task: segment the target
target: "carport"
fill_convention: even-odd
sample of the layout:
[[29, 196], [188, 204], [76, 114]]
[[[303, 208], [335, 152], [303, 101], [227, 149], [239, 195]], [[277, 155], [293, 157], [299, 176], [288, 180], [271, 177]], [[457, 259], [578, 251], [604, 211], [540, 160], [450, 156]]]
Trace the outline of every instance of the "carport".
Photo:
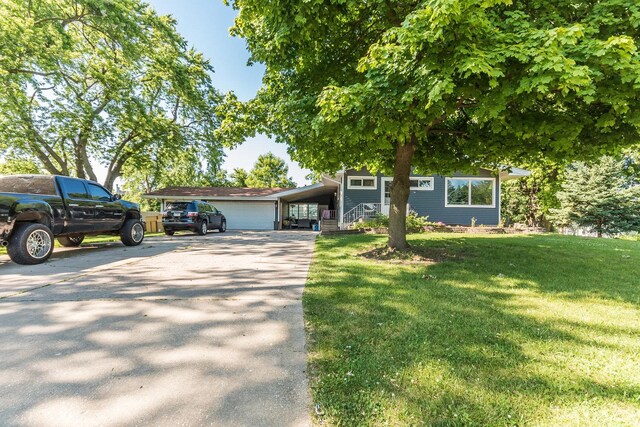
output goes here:
[[322, 221], [325, 223], [334, 222], [337, 228], [337, 216], [339, 208], [339, 183], [330, 179], [325, 177], [322, 182], [311, 185], [282, 192], [278, 194], [279, 200], [279, 214], [280, 228], [286, 229], [293, 228], [306, 229], [311, 228]]

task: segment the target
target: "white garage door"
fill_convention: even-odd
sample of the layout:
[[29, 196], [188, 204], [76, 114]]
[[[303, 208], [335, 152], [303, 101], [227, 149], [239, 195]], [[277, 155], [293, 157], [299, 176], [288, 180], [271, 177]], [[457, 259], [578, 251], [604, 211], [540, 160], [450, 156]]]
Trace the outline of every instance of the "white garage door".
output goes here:
[[227, 229], [234, 229], [267, 230], [273, 230], [275, 217], [275, 201], [263, 202], [246, 202], [224, 201], [210, 201], [210, 203], [223, 213], [227, 221]]

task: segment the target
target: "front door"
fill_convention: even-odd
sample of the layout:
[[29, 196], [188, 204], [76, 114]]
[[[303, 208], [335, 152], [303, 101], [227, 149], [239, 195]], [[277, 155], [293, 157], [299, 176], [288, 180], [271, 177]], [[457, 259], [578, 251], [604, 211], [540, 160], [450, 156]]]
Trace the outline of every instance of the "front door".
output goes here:
[[381, 185], [381, 212], [385, 215], [389, 215], [390, 202], [391, 196], [391, 186], [393, 178], [382, 177]]

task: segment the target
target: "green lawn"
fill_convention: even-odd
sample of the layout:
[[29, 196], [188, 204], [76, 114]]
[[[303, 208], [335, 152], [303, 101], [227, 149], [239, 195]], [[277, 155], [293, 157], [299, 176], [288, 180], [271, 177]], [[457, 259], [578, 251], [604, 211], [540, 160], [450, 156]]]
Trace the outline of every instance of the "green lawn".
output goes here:
[[386, 237], [367, 235], [319, 238], [304, 299], [310, 362], [309, 372], [314, 405], [318, 403], [323, 425], [350, 426], [382, 425], [469, 426], [605, 426], [640, 425], [640, 242], [582, 238], [552, 235], [518, 236], [428, 234], [410, 236], [410, 243], [425, 256], [422, 260], [403, 262], [368, 259], [358, 255], [385, 244]]

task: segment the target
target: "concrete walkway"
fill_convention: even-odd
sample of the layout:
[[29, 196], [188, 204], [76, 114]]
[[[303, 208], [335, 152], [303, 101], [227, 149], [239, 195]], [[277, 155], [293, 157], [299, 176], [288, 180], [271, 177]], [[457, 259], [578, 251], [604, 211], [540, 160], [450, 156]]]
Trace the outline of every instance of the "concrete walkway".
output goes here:
[[48, 426], [87, 425], [129, 426], [133, 425], [236, 426], [310, 426], [311, 404], [307, 389], [305, 342], [301, 298], [316, 234], [303, 232], [229, 232], [224, 234], [212, 233], [203, 237], [186, 234], [145, 240], [140, 247], [127, 248], [118, 243], [55, 252], [50, 262], [36, 266], [17, 266], [0, 255], [0, 425]]

